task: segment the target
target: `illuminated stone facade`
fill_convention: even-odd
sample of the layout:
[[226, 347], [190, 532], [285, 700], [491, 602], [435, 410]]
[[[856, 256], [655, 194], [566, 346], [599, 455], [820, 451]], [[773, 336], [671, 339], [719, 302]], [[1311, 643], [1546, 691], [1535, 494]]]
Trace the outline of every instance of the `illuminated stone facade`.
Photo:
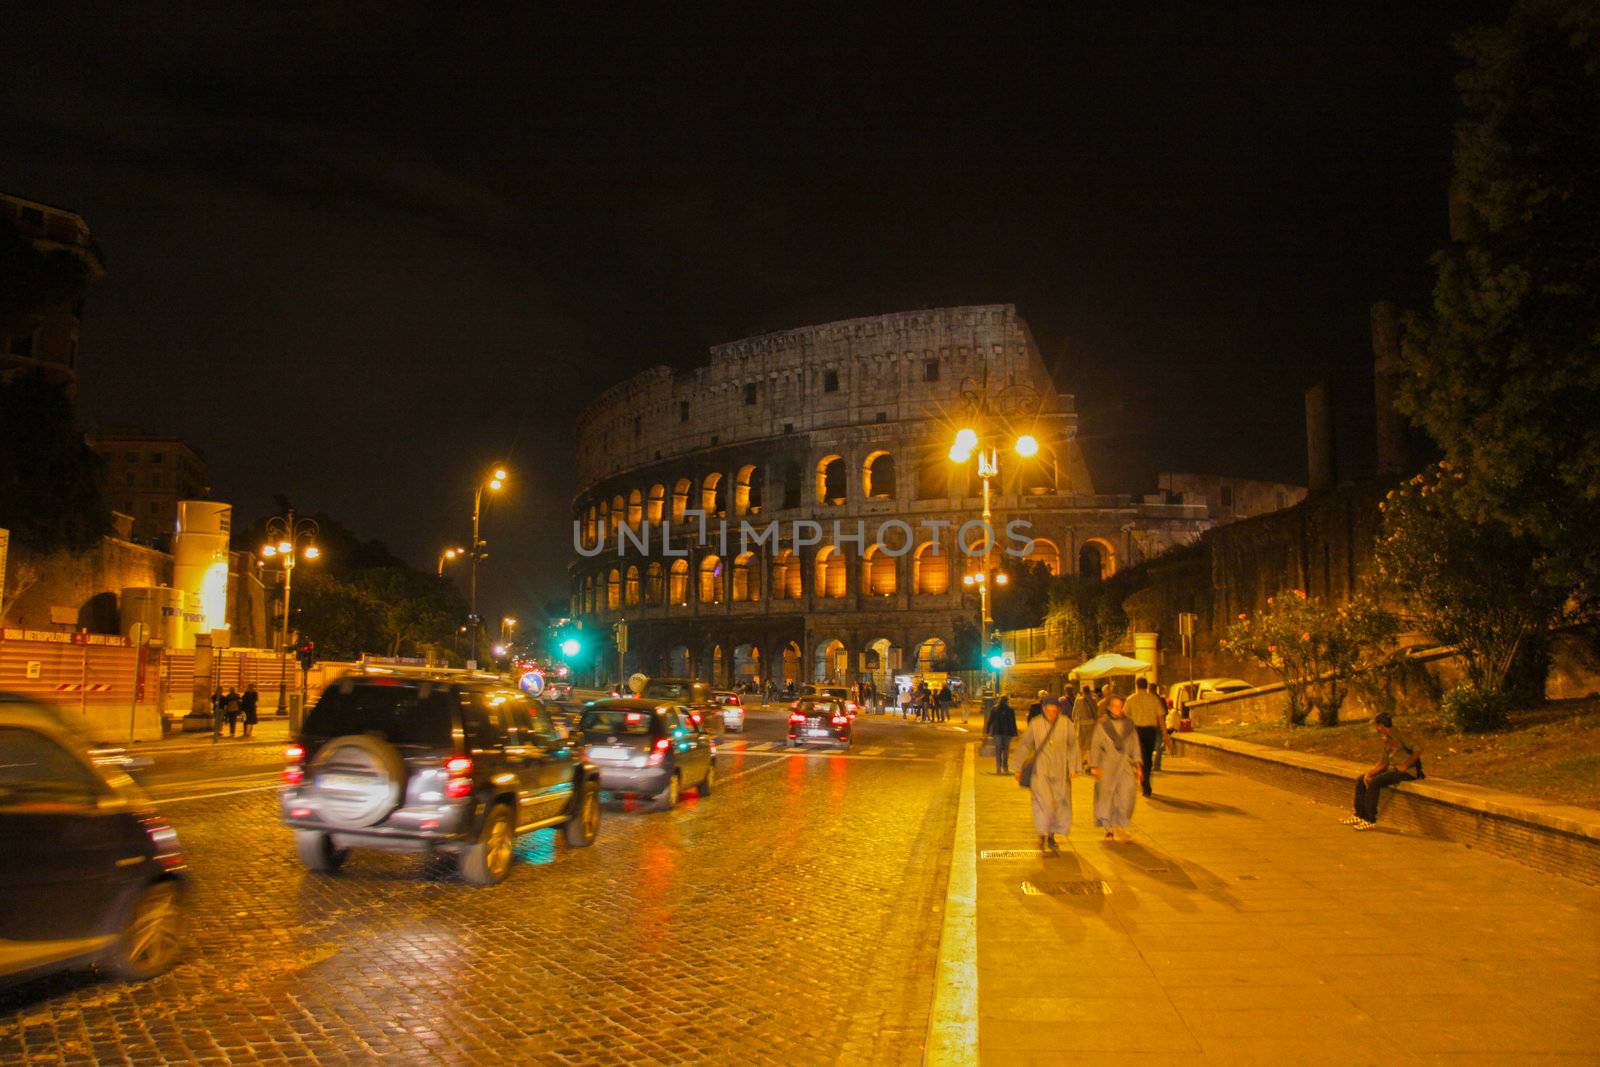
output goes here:
[[[1017, 545], [1004, 533], [1007, 523], [1025, 521], [1034, 543], [1029, 553], [1054, 571], [1105, 574], [1194, 538], [1209, 525], [1204, 505], [1151, 503], [1095, 494], [1077, 442], [1073, 399], [1055, 389], [1026, 324], [1009, 304], [925, 310], [849, 320], [753, 337], [712, 348], [710, 364], [684, 372], [660, 366], [613, 387], [585, 409], [578, 429], [579, 491], [574, 502], [573, 612], [592, 629], [626, 618], [630, 627], [629, 670], [692, 672], [721, 684], [751, 679], [875, 681], [939, 664], [953, 643], [958, 619], [978, 625], [978, 596], [961, 578], [981, 569], [981, 556], [968, 556], [957, 545], [961, 525], [981, 516], [981, 485], [974, 458], [959, 466], [947, 456], [958, 429], [971, 425], [996, 444], [1000, 463], [991, 501], [999, 550]], [[779, 537], [740, 551], [741, 526], [760, 532], [776, 521]], [[1024, 432], [1037, 438], [1040, 452], [1025, 460], [1011, 447]], [[846, 535], [865, 525], [865, 543], [834, 542], [835, 520]], [[971, 526], [964, 544], [982, 541], [981, 527]], [[705, 544], [693, 510], [707, 513]], [[813, 545], [807, 519], [823, 531]], [[875, 534], [892, 519], [880, 546]]]

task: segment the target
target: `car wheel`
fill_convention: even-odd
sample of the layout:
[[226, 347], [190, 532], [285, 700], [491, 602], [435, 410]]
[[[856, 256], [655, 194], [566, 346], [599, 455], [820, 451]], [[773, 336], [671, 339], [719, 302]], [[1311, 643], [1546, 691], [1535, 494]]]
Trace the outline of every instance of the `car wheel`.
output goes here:
[[708, 764], [705, 776], [698, 786], [697, 791], [698, 796], [702, 798], [709, 797], [713, 792], [715, 784], [715, 764]]
[[597, 837], [600, 821], [600, 802], [598, 789], [592, 785], [582, 784], [575, 799], [576, 807], [564, 826], [565, 842], [571, 847], [586, 847], [592, 844]]
[[131, 907], [125, 927], [102, 963], [105, 970], [116, 977], [129, 980], [144, 980], [166, 971], [177, 958], [183, 921], [178, 882], [165, 880], [152, 883], [144, 888]]
[[498, 804], [488, 813], [479, 841], [464, 850], [460, 859], [460, 873], [467, 882], [478, 885], [492, 885], [503, 881], [509, 872], [514, 850], [514, 834], [510, 811], [504, 804]]
[[320, 872], [332, 872], [338, 870], [349, 857], [350, 848], [335, 848], [331, 835], [319, 831], [296, 830], [294, 834], [296, 851], [301, 863], [309, 870]]
[[676, 807], [681, 797], [681, 776], [680, 772], [674, 772], [670, 778], [667, 785], [659, 795], [658, 800], [662, 809], [670, 810]]

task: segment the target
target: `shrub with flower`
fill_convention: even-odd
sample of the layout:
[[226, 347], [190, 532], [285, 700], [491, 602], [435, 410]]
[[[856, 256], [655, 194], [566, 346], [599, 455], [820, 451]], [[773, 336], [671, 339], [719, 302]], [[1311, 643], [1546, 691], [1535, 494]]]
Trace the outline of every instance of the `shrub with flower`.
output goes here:
[[1335, 725], [1352, 675], [1382, 658], [1395, 630], [1394, 619], [1363, 596], [1336, 608], [1297, 589], [1269, 598], [1264, 610], [1253, 615], [1241, 614], [1220, 644], [1229, 651], [1254, 660], [1279, 675], [1287, 695], [1286, 722], [1291, 725], [1302, 725], [1314, 711], [1320, 724]]

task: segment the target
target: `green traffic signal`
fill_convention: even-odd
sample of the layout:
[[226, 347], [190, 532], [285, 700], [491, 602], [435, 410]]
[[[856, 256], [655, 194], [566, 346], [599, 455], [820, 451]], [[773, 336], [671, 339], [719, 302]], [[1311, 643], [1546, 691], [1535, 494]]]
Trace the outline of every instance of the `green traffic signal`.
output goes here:
[[581, 642], [576, 638], [569, 637], [562, 641], [561, 646], [561, 650], [564, 656], [570, 659], [577, 656], [581, 651]]

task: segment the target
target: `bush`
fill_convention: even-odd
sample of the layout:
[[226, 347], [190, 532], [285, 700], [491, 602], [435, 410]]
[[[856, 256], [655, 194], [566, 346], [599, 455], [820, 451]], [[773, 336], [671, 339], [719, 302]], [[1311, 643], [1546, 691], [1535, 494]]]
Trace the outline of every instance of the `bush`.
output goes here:
[[1506, 727], [1513, 700], [1503, 691], [1478, 689], [1469, 685], [1455, 688], [1446, 693], [1442, 703], [1442, 708], [1448, 718], [1463, 732], [1485, 732]]

